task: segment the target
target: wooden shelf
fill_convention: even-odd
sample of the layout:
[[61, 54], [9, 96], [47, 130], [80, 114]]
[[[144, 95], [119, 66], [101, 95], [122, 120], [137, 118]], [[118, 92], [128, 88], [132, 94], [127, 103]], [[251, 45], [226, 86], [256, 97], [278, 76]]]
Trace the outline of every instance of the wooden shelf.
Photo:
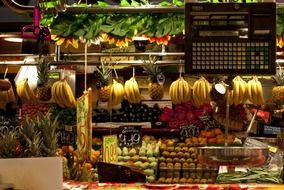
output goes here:
[[[142, 134], [145, 135], [149, 135], [166, 136], [175, 136], [179, 135], [179, 129], [163, 128], [142, 128]], [[93, 127], [93, 134], [94, 136], [98, 136], [105, 135], [114, 134], [118, 133], [118, 128], [103, 128]]]

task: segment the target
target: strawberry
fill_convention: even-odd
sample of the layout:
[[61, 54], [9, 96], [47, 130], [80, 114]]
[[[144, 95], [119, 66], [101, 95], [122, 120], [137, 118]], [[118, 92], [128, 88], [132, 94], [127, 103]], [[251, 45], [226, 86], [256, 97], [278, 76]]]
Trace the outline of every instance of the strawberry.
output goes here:
[[169, 127], [172, 128], [178, 128], [179, 127], [179, 123], [177, 119], [171, 119], [169, 122]]

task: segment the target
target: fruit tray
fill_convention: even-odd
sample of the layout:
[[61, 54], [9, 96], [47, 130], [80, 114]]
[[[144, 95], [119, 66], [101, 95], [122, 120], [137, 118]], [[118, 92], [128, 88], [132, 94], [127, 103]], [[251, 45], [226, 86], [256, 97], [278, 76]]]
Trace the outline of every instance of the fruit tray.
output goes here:
[[263, 165], [266, 161], [268, 156], [268, 151], [269, 151], [267, 147], [226, 147], [224, 146], [218, 147], [214, 146], [216, 147], [199, 147], [198, 150], [199, 155], [197, 160], [203, 164], [211, 166], [218, 166], [222, 165], [227, 166], [259, 166]]

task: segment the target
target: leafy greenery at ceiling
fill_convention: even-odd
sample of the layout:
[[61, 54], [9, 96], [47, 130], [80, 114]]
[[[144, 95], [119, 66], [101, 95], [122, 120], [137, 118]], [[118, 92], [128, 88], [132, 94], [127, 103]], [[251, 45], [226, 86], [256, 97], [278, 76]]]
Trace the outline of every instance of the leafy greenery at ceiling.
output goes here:
[[276, 34], [280, 36], [284, 31], [284, 8], [278, 8], [277, 10], [276, 25], [277, 26], [276, 29]]
[[[126, 14], [84, 14], [86, 13], [78, 14], [74, 14], [67, 12], [59, 12], [56, 16], [53, 14], [45, 14], [42, 20], [42, 25], [49, 26], [53, 34], [59, 37], [66, 38], [74, 38], [76, 39], [83, 38], [87, 40], [95, 39], [100, 36], [101, 33], [106, 33], [111, 36], [115, 36], [117, 38], [131, 38], [134, 36], [139, 36], [144, 35], [150, 37], [154, 37], [159, 38], [168, 35], [175, 35], [182, 34], [184, 30], [184, 13], [167, 13], [160, 14], [148, 13]], [[279, 8], [277, 11], [277, 35], [281, 35], [284, 30], [284, 9]], [[127, 0], [122, 0], [119, 6], [136, 6], [147, 5], [148, 1], [146, 0], [140, 1], [139, 3], [134, 0], [129, 1]], [[90, 5], [84, 4], [77, 4], [71, 5], [77, 7], [95, 7], [102, 8], [110, 6], [106, 3], [98, 0], [97, 4]], [[180, 1], [174, 0], [171, 2], [163, 1], [159, 6], [181, 6], [185, 5]], [[52, 3], [48, 5], [52, 7]]]
[[[52, 33], [58, 37], [67, 38], [73, 38], [77, 39], [82, 38], [89, 40], [95, 39], [102, 33], [106, 33], [111, 36], [114, 36], [118, 38], [131, 38], [134, 36], [139, 36], [144, 35], [150, 37], [155, 37], [159, 38], [168, 35], [172, 35], [181, 34], [184, 29], [184, 13], [166, 13], [161, 14], [147, 13], [125, 14], [84, 14], [86, 13], [78, 14], [74, 14], [67, 12], [59, 12], [56, 16], [52, 14], [45, 14], [41, 22], [45, 26], [49, 26]], [[122, 0], [119, 6], [139, 6], [148, 4], [148, 0], [140, 1], [139, 3], [133, 0], [130, 3], [126, 0]], [[110, 6], [107, 3], [99, 1], [95, 5], [80, 4], [75, 4], [74, 7], [96, 7], [101, 8]], [[171, 3], [162, 2], [160, 6], [182, 6], [185, 4], [177, 0], [175, 0]], [[52, 7], [52, 3], [48, 5]]]

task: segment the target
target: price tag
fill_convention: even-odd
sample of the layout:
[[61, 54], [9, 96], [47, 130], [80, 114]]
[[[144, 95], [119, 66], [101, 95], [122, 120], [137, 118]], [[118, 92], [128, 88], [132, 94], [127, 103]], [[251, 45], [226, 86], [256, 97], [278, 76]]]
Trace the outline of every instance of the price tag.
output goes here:
[[76, 141], [76, 133], [75, 126], [65, 125], [64, 128], [59, 131], [59, 140], [61, 141], [59, 141], [61, 145], [74, 145]]
[[202, 129], [208, 130], [209, 129], [220, 128], [220, 124], [212, 117], [211, 116], [206, 114], [207, 115], [203, 115], [199, 117], [199, 118], [202, 123]]
[[186, 125], [180, 126], [180, 139], [183, 140], [186, 138], [196, 137], [199, 136], [199, 132], [200, 128], [197, 126], [193, 124], [189, 124], [191, 125]]
[[142, 137], [141, 130], [141, 126], [123, 126], [119, 128], [118, 139], [120, 148], [121, 147], [134, 147], [141, 146], [142, 142], [142, 140], [141, 135]]
[[103, 162], [110, 163], [116, 163], [117, 161], [117, 136], [115, 135], [110, 135], [108, 136], [104, 136], [103, 139]]
[[0, 116], [0, 133], [3, 134], [4, 134], [10, 131], [16, 131], [18, 136], [19, 133], [18, 133], [21, 127], [21, 124], [18, 118], [14, 117]]
[[281, 133], [281, 127], [277, 126], [268, 125], [264, 125], [263, 128], [263, 134], [266, 135], [280, 135]]

